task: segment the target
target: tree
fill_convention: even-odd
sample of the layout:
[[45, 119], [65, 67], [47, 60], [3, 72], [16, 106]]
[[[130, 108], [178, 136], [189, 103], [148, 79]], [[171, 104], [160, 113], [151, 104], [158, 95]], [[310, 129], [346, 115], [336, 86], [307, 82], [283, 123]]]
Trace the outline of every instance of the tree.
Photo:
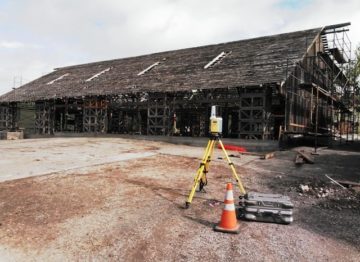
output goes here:
[[[352, 82], [350, 83], [353, 85], [355, 96], [357, 97], [356, 101], [357, 99], [359, 102], [360, 90], [360, 44], [359, 44], [356, 49], [355, 52], [355, 60], [354, 60], [350, 69], [351, 71], [351, 78]], [[356, 105], [359, 106], [359, 104]]]
[[350, 83], [354, 89], [353, 98], [353, 107], [354, 121], [355, 119], [354, 126], [354, 133], [359, 133], [359, 120], [360, 114], [359, 116], [360, 106], [360, 44], [356, 47], [355, 54], [355, 59], [351, 65], [350, 68], [350, 75], [351, 75], [350, 79]]

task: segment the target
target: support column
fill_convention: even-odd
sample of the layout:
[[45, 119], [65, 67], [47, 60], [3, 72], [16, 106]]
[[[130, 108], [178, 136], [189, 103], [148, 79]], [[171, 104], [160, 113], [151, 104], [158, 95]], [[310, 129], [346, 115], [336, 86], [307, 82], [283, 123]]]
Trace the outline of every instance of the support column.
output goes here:
[[107, 131], [107, 103], [106, 101], [102, 99], [98, 99], [94, 98], [95, 99], [87, 99], [84, 101], [83, 112], [83, 132], [95, 132], [106, 133]]
[[261, 90], [257, 89], [258, 92], [254, 92], [251, 88], [245, 90], [247, 91], [242, 93], [240, 97], [239, 118], [239, 134], [240, 138], [261, 139], [266, 139], [269, 133], [268, 126], [268, 116], [266, 110], [266, 89], [262, 88]]
[[171, 122], [170, 119], [170, 109], [167, 103], [167, 98], [165, 94], [165, 97], [159, 98], [158, 98], [153, 102], [148, 104], [147, 125], [147, 134], [150, 135], [168, 135], [170, 131]]
[[0, 130], [9, 130], [13, 128], [14, 128], [14, 116], [12, 108], [11, 109], [10, 105], [4, 105], [0, 106]]
[[52, 103], [48, 101], [46, 101], [42, 102], [36, 103], [35, 108], [35, 132], [38, 134], [53, 134], [54, 132], [54, 108], [53, 103]]

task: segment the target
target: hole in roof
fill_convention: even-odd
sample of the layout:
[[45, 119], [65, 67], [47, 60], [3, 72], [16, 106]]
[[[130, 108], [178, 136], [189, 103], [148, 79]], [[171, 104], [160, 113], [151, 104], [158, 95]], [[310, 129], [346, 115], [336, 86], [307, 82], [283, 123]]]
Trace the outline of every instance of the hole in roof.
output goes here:
[[[157, 62], [156, 62], [145, 69], [136, 75], [140, 76], [145, 74], [160, 64], [160, 61], [159, 61]], [[164, 58], [163, 60], [165, 60]]]
[[87, 82], [92, 81], [94, 79], [107, 72], [110, 71], [111, 67], [110, 67], [108, 68], [107, 68], [97, 73], [91, 77], [85, 80]]
[[69, 73], [65, 73], [67, 74], [64, 74], [57, 78], [47, 83], [47, 85], [50, 85], [60, 80], [69, 75]]
[[231, 51], [224, 51], [222, 52], [207, 64], [204, 67], [204, 69], [207, 69], [213, 67], [217, 64], [218, 64], [227, 56], [231, 54]]

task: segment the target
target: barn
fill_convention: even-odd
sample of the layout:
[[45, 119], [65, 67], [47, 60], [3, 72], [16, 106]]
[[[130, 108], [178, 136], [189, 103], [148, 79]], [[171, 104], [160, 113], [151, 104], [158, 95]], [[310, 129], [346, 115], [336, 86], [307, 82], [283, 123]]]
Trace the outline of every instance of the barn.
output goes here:
[[223, 119], [223, 136], [231, 138], [256, 139], [277, 139], [282, 134], [310, 134], [333, 135], [339, 116], [348, 112], [343, 98], [348, 88], [348, 80], [344, 71], [351, 58], [351, 43], [347, 35], [349, 23], [345, 23], [306, 30], [231, 42], [92, 63], [57, 68], [52, 72], [0, 96], [0, 130], [24, 130], [25, 134], [55, 135], [61, 133], [108, 133], [177, 136], [207, 136], [211, 105], [219, 105]]

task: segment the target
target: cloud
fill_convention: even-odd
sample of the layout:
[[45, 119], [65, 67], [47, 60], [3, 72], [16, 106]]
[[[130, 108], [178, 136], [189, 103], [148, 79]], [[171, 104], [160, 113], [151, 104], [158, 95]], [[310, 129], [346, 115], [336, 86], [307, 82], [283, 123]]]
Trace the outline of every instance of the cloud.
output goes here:
[[[74, 64], [139, 55], [149, 53], [237, 40], [259, 36], [305, 29], [350, 21], [353, 22], [349, 34], [354, 43], [360, 43], [360, 4], [358, 0], [329, 1], [315, 0], [302, 1], [301, 5], [292, 0], [260, 0], [256, 1], [234, 0], [207, 0], [206, 2], [198, 0], [134, 0], [130, 1], [120, 0], [54, 0], [50, 1], [44, 0], [30, 1], [19, 0], [7, 2], [0, 10], [0, 30], [2, 39], [16, 39], [17, 41], [0, 41], [0, 94], [11, 89], [14, 76], [20, 76], [31, 81], [54, 68]], [[18, 43], [17, 48], [9, 48], [9, 43]]]
[[14, 41], [1, 41], [0, 44], [0, 48], [9, 49], [17, 49], [22, 48], [33, 49], [42, 48], [42, 46], [37, 44], [26, 44], [22, 42]]
[[12, 41], [1, 41], [0, 44], [0, 48], [4, 48], [11, 49], [20, 48], [24, 47], [24, 44], [20, 42]]

